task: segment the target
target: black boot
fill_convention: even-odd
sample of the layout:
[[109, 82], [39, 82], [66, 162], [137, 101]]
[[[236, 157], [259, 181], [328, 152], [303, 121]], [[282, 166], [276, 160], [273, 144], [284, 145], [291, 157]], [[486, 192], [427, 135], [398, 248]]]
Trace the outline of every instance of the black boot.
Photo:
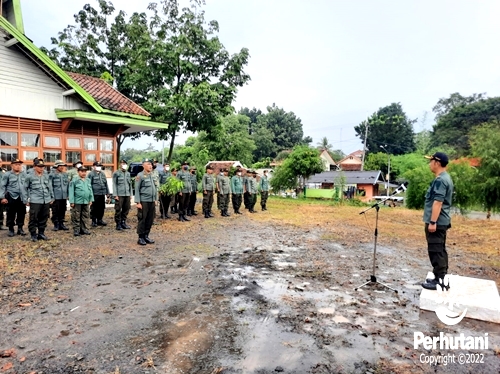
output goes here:
[[97, 219], [94, 219], [93, 217], [91, 226], [93, 227], [97, 227]]
[[225, 215], [226, 217], [230, 217], [231, 216], [228, 212], [228, 209], [225, 209]]
[[26, 236], [26, 233], [24, 231], [22, 226], [18, 226], [18, 228], [17, 235]]
[[101, 219], [97, 221], [97, 225], [100, 226], [107, 226], [107, 223], [105, 222]]
[[54, 228], [51, 230], [55, 231], [59, 231], [60, 227], [59, 228], [59, 224], [56, 220], [56, 222], [54, 222]]
[[49, 238], [45, 236], [43, 232], [39, 233], [38, 234], [37, 239], [42, 240], [49, 240]]
[[198, 212], [194, 210], [191, 211], [191, 212], [193, 216], [199, 215], [198, 214]]
[[144, 241], [148, 244], [154, 244], [155, 242], [154, 240], [150, 239], [148, 235], [145, 235], [144, 237]]
[[209, 210], [205, 210], [204, 213], [204, 218], [210, 218], [208, 211]]
[[14, 237], [15, 235], [14, 229], [13, 227], [9, 227], [9, 229], [8, 236], [10, 237]]
[[37, 234], [35, 233], [33, 234], [31, 234], [31, 241], [33, 242], [37, 242], [38, 240]]
[[122, 224], [121, 222], [116, 222], [116, 230], [119, 231], [123, 231], [124, 227], [123, 229]]
[[184, 221], [190, 221], [189, 217], [188, 219], [187, 217], [185, 213], [184, 212], [183, 217]]
[[210, 211], [209, 209], [208, 214], [210, 218], [215, 217], [215, 216], [212, 211]]
[[131, 226], [128, 225], [125, 220], [122, 220], [121, 223], [122, 228], [125, 229], [131, 229]]
[[74, 231], [74, 236], [76, 237], [81, 235], [80, 232], [81, 231], [75, 230]]
[[181, 223], [182, 222], [184, 221], [182, 213], [179, 213], [178, 215], [178, 219]]
[[137, 244], [144, 246], [147, 244], [144, 238], [144, 235], [139, 235], [139, 238]]
[[191, 210], [188, 209], [187, 212], [187, 216], [191, 216], [192, 214], [191, 215]]
[[70, 229], [64, 225], [64, 222], [60, 222], [62, 223], [59, 223], [59, 229], [64, 231], [68, 231]]

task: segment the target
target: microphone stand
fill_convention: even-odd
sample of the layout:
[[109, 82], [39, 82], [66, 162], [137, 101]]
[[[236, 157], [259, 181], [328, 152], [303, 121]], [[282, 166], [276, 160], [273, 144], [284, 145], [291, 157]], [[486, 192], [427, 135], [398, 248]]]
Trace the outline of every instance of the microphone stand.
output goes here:
[[369, 280], [363, 284], [355, 288], [355, 291], [367, 285], [372, 283], [379, 284], [397, 293], [397, 290], [385, 284], [378, 281], [376, 277], [376, 255], [378, 235], [378, 225], [380, 204], [384, 203], [388, 200], [393, 196], [398, 194], [406, 190], [406, 184], [403, 184], [397, 188], [391, 195], [361, 212], [358, 214], [364, 214], [375, 207], [376, 213], [376, 221], [374, 233], [374, 240], [373, 263], [372, 274]]

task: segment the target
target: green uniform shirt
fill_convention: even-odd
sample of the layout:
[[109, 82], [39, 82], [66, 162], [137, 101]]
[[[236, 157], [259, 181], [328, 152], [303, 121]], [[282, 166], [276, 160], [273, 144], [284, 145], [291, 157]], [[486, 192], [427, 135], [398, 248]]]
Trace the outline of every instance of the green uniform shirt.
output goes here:
[[196, 172], [195, 174], [191, 174], [191, 192], [197, 192], [197, 187], [198, 185]]
[[256, 178], [251, 177], [253, 178], [248, 178], [247, 187], [248, 185], [248, 192], [252, 194], [257, 194], [258, 192], [258, 184]]
[[426, 193], [425, 198], [423, 221], [428, 224], [431, 220], [432, 208], [434, 201], [438, 201], [443, 202], [440, 214], [437, 221], [437, 225], [441, 225], [448, 226], [451, 221], [450, 210], [452, 202], [453, 189], [454, 187], [453, 182], [449, 174], [445, 170], [435, 178], [431, 183], [429, 188]]
[[228, 176], [221, 176], [218, 181], [219, 191], [221, 193], [225, 195], [226, 194], [230, 194], [231, 192], [231, 184], [230, 180]]
[[106, 176], [105, 175], [102, 171], [98, 172], [94, 170], [87, 175], [87, 178], [90, 180], [93, 191], [94, 196], [102, 195], [106, 195], [109, 194], [109, 188], [107, 182]]
[[243, 180], [241, 176], [238, 176], [236, 175], [231, 178], [231, 190], [233, 194], [243, 194], [244, 190], [243, 189]]
[[43, 174], [39, 177], [36, 173], [32, 173], [26, 177], [24, 185], [26, 192], [27, 201], [30, 203], [43, 204], [47, 204], [54, 200], [54, 195], [52, 185], [47, 174]]
[[121, 169], [114, 172], [112, 177], [113, 189], [113, 196], [132, 196], [132, 184], [130, 174], [128, 171]]
[[143, 171], [137, 175], [135, 183], [135, 203], [148, 202], [154, 202], [158, 200], [158, 193], [152, 173], [148, 173]]
[[205, 173], [202, 179], [202, 190], [205, 191], [214, 191], [215, 187], [215, 181], [213, 175], [214, 174], [211, 174]]
[[67, 173], [55, 171], [49, 174], [49, 179], [52, 185], [55, 200], [64, 200], [68, 198], [68, 193], [69, 181]]
[[162, 171], [160, 172], [159, 173], [159, 181], [160, 185], [161, 185], [165, 184], [170, 176], [172, 175], [170, 171]]
[[177, 179], [181, 180], [184, 184], [182, 189], [181, 192], [184, 193], [190, 193], [191, 191], [191, 176], [189, 172], [188, 171], [180, 170], [177, 175]]
[[243, 178], [243, 184], [244, 192], [250, 192], [249, 189], [249, 181], [250, 177], [246, 175]]
[[151, 173], [157, 190], [160, 184], [160, 180], [159, 171], [155, 168], [154, 168]]
[[88, 204], [94, 201], [93, 189], [92, 189], [90, 180], [86, 178], [84, 179], [77, 177], [72, 179], [69, 185], [69, 204]]
[[76, 167], [74, 167], [67, 172], [68, 180], [71, 181], [75, 178], [79, 177], [78, 176], [78, 171]]
[[260, 180], [259, 185], [261, 191], [269, 191], [269, 181], [267, 176], [262, 176]]
[[8, 192], [12, 199], [17, 199], [19, 196], [23, 202], [26, 203], [26, 198], [24, 186], [25, 181], [27, 174], [23, 172], [17, 174], [12, 171], [8, 171], [4, 173], [0, 182], [0, 199], [5, 199]]

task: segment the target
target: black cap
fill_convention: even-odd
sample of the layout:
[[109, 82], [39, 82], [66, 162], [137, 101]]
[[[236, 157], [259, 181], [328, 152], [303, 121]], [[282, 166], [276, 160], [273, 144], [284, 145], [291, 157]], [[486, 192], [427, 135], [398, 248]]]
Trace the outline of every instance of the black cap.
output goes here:
[[120, 162], [121, 163], [123, 163], [128, 164], [126, 160], [122, 159]]
[[436, 152], [431, 156], [425, 156], [427, 159], [439, 161], [442, 166], [445, 167], [449, 162], [448, 156], [444, 153], [440, 152]]
[[34, 161], [34, 166], [38, 166], [41, 167], [45, 166], [44, 161], [41, 159], [36, 159], [38, 160]]
[[213, 167], [211, 165], [207, 165], [209, 166], [206, 166], [206, 170], [213, 170]]
[[101, 162], [99, 161], [95, 161], [93, 164], [93, 166], [102, 166]]
[[23, 162], [23, 161], [19, 159], [15, 159], [11, 161], [11, 164], [22, 164]]
[[188, 165], [190, 164], [186, 161], [185, 160], [182, 164], [182, 166], [187, 165]]
[[76, 167], [77, 164], [83, 164], [83, 162], [79, 160], [78, 160], [72, 164], [74, 165], [72, 166]]
[[88, 169], [84, 166], [82, 166], [78, 168], [78, 171], [87, 171]]

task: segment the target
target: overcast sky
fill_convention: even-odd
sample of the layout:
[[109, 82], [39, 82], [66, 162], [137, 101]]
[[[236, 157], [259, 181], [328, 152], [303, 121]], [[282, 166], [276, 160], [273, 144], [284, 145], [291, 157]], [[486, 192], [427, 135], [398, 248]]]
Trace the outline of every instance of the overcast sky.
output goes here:
[[[500, 96], [500, 50], [498, 46], [500, 1], [496, 0], [341, 0], [208, 0], [205, 8], [207, 20], [216, 19], [220, 25], [219, 37], [229, 52], [234, 53], [247, 46], [251, 55], [247, 71], [252, 79], [247, 86], [240, 89], [234, 107], [238, 110], [242, 107], [255, 107], [263, 110], [272, 103], [294, 113], [302, 119], [304, 134], [313, 137], [315, 145], [324, 135], [337, 148], [349, 153], [363, 147], [352, 128], [368, 117], [380, 107], [399, 101], [410, 118], [421, 118], [425, 111], [429, 112], [425, 127], [431, 128], [434, 117], [431, 110], [439, 98], [458, 92], [464, 95], [485, 92], [490, 96]], [[73, 15], [87, 3], [96, 4], [96, 0], [21, 0], [26, 34], [39, 46], [49, 46], [51, 38], [73, 21]], [[113, 0], [115, 7], [126, 11], [129, 15], [136, 11], [144, 11], [150, 0]], [[148, 140], [144, 139], [139, 142], [129, 143], [124, 147], [144, 148]], [[414, 130], [422, 130], [420, 121]]]

